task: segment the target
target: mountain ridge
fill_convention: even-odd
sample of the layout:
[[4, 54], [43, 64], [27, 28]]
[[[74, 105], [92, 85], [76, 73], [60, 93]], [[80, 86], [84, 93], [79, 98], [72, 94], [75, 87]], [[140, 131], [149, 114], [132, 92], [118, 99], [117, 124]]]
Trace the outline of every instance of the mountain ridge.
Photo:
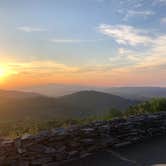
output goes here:
[[69, 118], [80, 118], [98, 115], [103, 115], [107, 112], [112, 108], [116, 108], [122, 110], [138, 102], [132, 101], [118, 96], [107, 94], [102, 92], [90, 91], [81, 91], [83, 92], [78, 92], [74, 94], [56, 98], [43, 96], [37, 95], [39, 96], [24, 98], [11, 98], [7, 97], [6, 100], [4, 96], [0, 95], [0, 109], [1, 119], [8, 119], [9, 116], [10, 118], [11, 119], [22, 119], [31, 118], [36, 119]]
[[20, 90], [27, 92], [34, 92], [51, 97], [58, 97], [62, 96], [67, 95], [81, 91], [91, 90], [103, 92], [116, 95], [130, 99], [136, 99], [140, 100], [141, 99], [145, 100], [154, 97], [166, 97], [166, 87], [145, 86], [140, 86], [116, 87], [105, 87], [89, 86], [73, 85], [55, 84], [48, 84], [44, 85], [38, 85], [30, 87], [20, 88], [17, 89]]

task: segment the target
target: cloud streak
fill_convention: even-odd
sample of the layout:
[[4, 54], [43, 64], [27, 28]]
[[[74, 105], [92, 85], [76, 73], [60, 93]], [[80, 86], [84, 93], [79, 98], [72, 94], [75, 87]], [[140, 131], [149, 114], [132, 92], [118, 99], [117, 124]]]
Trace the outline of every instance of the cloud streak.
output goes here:
[[155, 15], [155, 12], [153, 11], [148, 10], [142, 11], [128, 10], [127, 13], [123, 19], [125, 21], [126, 21], [131, 17], [142, 17], [146, 18], [150, 16]]
[[51, 39], [50, 42], [55, 43], [63, 44], [68, 43], [80, 43], [89, 42], [93, 42], [102, 41], [103, 39], [90, 40], [86, 40], [74, 39], [58, 39], [54, 38], [56, 39]]
[[23, 31], [28, 33], [31, 32], [39, 32], [48, 31], [46, 29], [34, 27], [24, 26], [19, 26], [21, 27], [17, 27], [17, 30]]
[[160, 23], [166, 24], [166, 17], [164, 17], [160, 19]]
[[75, 67], [71, 67], [64, 64], [59, 63], [54, 61], [32, 61], [30, 62], [12, 62], [6, 63], [9, 68], [14, 71], [17, 71], [18, 73], [22, 72], [31, 73], [39, 73], [46, 72], [51, 73], [49, 72], [53, 73], [51, 72], [58, 73], [62, 73], [73, 72], [77, 71], [77, 68]]

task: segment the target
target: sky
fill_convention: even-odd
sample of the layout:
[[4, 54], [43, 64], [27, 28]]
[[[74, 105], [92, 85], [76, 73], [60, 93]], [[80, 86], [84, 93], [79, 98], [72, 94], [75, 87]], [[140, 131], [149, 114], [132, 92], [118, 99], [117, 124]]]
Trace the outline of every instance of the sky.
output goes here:
[[57, 83], [70, 84], [92, 85], [99, 86], [166, 86], [166, 0], [0, 0], [0, 86], [3, 88], [13, 88], [23, 86], [29, 86], [39, 84]]

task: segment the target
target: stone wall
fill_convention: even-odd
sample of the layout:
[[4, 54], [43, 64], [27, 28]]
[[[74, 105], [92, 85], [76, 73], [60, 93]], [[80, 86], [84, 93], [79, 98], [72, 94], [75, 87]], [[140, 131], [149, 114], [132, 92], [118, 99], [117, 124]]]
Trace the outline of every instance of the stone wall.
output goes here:
[[12, 140], [0, 140], [0, 165], [25, 166], [32, 165], [41, 166], [39, 165], [47, 166], [60, 165], [65, 162], [75, 159], [79, 159], [99, 150], [105, 148], [111, 148], [123, 146], [133, 143], [139, 142], [153, 136], [162, 135], [166, 133], [166, 112], [161, 112], [148, 115], [141, 115], [133, 117], [126, 119], [117, 119], [110, 121], [99, 121], [91, 123], [87, 125], [81, 126], [74, 126], [67, 129], [60, 128], [47, 131], [43, 131], [36, 135], [31, 135], [27, 134], [19, 138]]

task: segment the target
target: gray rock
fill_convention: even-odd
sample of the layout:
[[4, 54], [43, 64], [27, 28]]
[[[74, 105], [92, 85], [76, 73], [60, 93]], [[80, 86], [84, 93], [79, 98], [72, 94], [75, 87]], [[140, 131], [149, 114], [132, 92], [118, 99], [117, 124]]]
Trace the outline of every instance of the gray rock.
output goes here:
[[63, 128], [57, 128], [59, 129], [55, 128], [57, 129], [52, 129], [51, 131], [53, 135], [61, 135], [59, 136], [64, 135], [66, 134], [66, 130]]
[[123, 142], [113, 145], [116, 147], [120, 147], [125, 146], [131, 144], [131, 142], [129, 141], [125, 141], [127, 142]]
[[49, 136], [50, 132], [51, 131], [44, 130], [42, 131], [37, 135], [40, 137], [45, 137]]
[[127, 119], [117, 119], [110, 121], [100, 121], [91, 123], [87, 125], [81, 126], [77, 126], [71, 127], [67, 129], [61, 128], [57, 129], [53, 129], [50, 131], [43, 131], [38, 134], [34, 136], [26, 134], [19, 138], [13, 140], [11, 139], [0, 140], [0, 165], [19, 165], [19, 162], [22, 161], [22, 165], [52, 165], [57, 165], [62, 162], [87, 156], [94, 152], [104, 148], [111, 147], [119, 147], [145, 140], [147, 138], [159, 135], [166, 134], [166, 113], [154, 113], [156, 114], [146, 115], [134, 116]]
[[55, 156], [57, 161], [61, 161], [67, 159], [67, 153], [63, 152], [64, 153], [56, 153]]
[[93, 144], [94, 143], [94, 139], [89, 138], [81, 140], [82, 143], [89, 145], [89, 144]]
[[52, 158], [50, 157], [43, 157], [38, 159], [37, 159], [31, 162], [31, 165], [36, 165], [34, 166], [38, 165], [41, 165], [46, 164], [50, 162], [52, 162]]
[[68, 153], [69, 157], [68, 156], [69, 159], [74, 158], [78, 157], [76, 158], [78, 158], [79, 154], [79, 151], [75, 151], [77, 150], [73, 151], [72, 151]]
[[32, 135], [27, 133], [25, 134], [21, 137], [21, 140], [26, 140], [36, 138]]
[[94, 132], [95, 129], [93, 128], [84, 128], [82, 129], [80, 130], [82, 131], [90, 133], [88, 132]]
[[50, 147], [46, 147], [44, 153], [50, 154], [51, 153], [55, 153], [56, 151], [54, 148]]
[[0, 146], [10, 145], [14, 143], [14, 140], [10, 139], [5, 139], [7, 140], [3, 140], [0, 144], [2, 145]]

